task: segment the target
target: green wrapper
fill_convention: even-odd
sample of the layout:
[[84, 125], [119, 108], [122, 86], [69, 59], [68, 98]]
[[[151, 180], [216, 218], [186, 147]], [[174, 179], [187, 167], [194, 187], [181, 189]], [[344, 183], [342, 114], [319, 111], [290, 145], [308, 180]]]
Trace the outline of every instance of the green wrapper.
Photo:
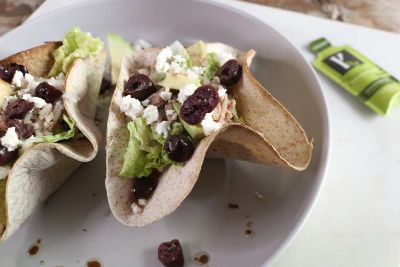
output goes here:
[[321, 72], [352, 94], [360, 99], [369, 107], [377, 113], [383, 115], [389, 113], [389, 111], [400, 104], [400, 84], [398, 80], [352, 47], [347, 45], [336, 47], [332, 46], [326, 38], [321, 38], [310, 43], [310, 49], [317, 54], [317, 58], [313, 61], [313, 65]]

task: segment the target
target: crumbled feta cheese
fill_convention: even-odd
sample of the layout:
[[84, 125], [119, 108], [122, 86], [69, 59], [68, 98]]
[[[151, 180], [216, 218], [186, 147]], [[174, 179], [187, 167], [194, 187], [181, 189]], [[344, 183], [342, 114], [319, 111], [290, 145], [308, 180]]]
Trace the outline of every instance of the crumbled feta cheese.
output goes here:
[[22, 97], [22, 99], [26, 100], [30, 102], [33, 102], [35, 106], [35, 108], [39, 108], [40, 109], [42, 108], [47, 104], [45, 100], [41, 98], [37, 97], [32, 97], [31, 94], [24, 94]]
[[148, 99], [145, 100], [140, 103], [144, 106], [148, 106], [150, 102], [150, 100]]
[[45, 81], [49, 84], [54, 87], [60, 90], [63, 90], [65, 86], [65, 77], [63, 73], [62, 73], [55, 78], [53, 77]]
[[15, 130], [15, 127], [12, 127], [8, 128], [6, 133], [1, 139], [1, 144], [2, 146], [7, 148], [8, 151], [13, 151], [17, 149], [20, 143], [18, 136]]
[[26, 73], [24, 77], [25, 79], [25, 87], [30, 90], [33, 90], [38, 86], [39, 82], [35, 80], [34, 76], [30, 75], [32, 74], [27, 73], [27, 75]]
[[170, 70], [170, 65], [168, 62], [168, 60], [174, 55], [169, 47], [166, 47], [159, 52], [157, 56], [155, 68], [157, 72], [161, 73], [168, 72], [169, 68]]
[[24, 80], [24, 74], [20, 71], [17, 70], [14, 75], [13, 79], [12, 80], [12, 84], [16, 86], [17, 87], [21, 88]]
[[145, 199], [138, 199], [138, 205], [143, 207], [144, 206], [148, 205], [147, 204], [147, 200]]
[[121, 112], [125, 113], [126, 115], [127, 116], [133, 119], [135, 119], [140, 115], [141, 115], [143, 111], [143, 107], [138, 99], [134, 98], [130, 98], [132, 97], [130, 95], [126, 95], [128, 96], [123, 97], [120, 102], [120, 108]]
[[170, 123], [167, 121], [163, 121], [161, 122], [156, 124], [155, 130], [158, 135], [163, 135], [165, 139], [166, 137], [167, 139], [168, 135], [170, 128]]
[[224, 97], [225, 96], [227, 91], [224, 87], [220, 85], [218, 88], [218, 94], [220, 98]]
[[170, 65], [170, 71], [172, 71], [172, 73], [177, 74], [185, 72], [185, 71], [187, 68], [187, 62], [185, 58], [181, 55], [175, 55], [172, 57], [172, 61]]
[[205, 70], [205, 67], [203, 67], [193, 66], [191, 69], [193, 72], [199, 76], [203, 75]]
[[212, 113], [206, 113], [205, 117], [202, 121], [201, 124], [203, 128], [204, 132], [204, 133], [207, 137], [209, 135], [221, 127], [221, 125], [213, 120]]
[[228, 60], [235, 59], [235, 57], [231, 54], [233, 53], [225, 52], [220, 52], [222, 53], [217, 53], [218, 60], [220, 65], [221, 66], [227, 62]]
[[159, 116], [158, 108], [156, 106], [152, 105], [149, 105], [144, 109], [143, 114], [143, 118], [145, 118], [148, 125], [158, 120]]
[[179, 91], [177, 99], [179, 102], [183, 104], [186, 99], [194, 93], [197, 88], [197, 86], [193, 84], [188, 84], [184, 86], [183, 86]]
[[160, 94], [161, 99], [163, 99], [165, 101], [167, 101], [171, 99], [172, 95], [172, 93], [168, 91], [164, 91], [160, 92]]
[[132, 210], [134, 214], [138, 214], [142, 212], [142, 208], [141, 208], [135, 203], [134, 202], [131, 206]]
[[178, 41], [174, 41], [173, 43], [169, 45], [170, 50], [172, 51], [173, 55], [183, 55], [187, 54], [185, 47]]
[[177, 119], [178, 115], [174, 110], [166, 110], [165, 112], [167, 116], [168, 120], [173, 121], [175, 121]]
[[149, 48], [153, 47], [152, 46], [152, 45], [146, 41], [142, 39], [137, 40], [134, 44], [133, 49], [134, 47], [134, 50], [138, 51], [143, 50]]

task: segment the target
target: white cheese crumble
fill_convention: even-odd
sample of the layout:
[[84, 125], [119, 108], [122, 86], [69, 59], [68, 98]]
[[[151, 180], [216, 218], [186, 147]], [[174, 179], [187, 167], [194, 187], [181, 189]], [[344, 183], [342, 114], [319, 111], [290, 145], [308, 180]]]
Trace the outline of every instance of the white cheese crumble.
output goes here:
[[135, 119], [140, 115], [141, 115], [143, 111], [143, 107], [138, 99], [134, 98], [130, 98], [132, 97], [130, 95], [126, 95], [128, 96], [123, 97], [120, 102], [120, 110], [127, 116], [134, 120]]
[[225, 96], [227, 91], [224, 87], [220, 85], [218, 88], [218, 94], [220, 98], [224, 97]]
[[149, 105], [144, 109], [143, 114], [143, 118], [147, 119], [146, 120], [146, 124], [148, 124], [148, 125], [158, 120], [159, 116], [158, 108], [156, 106], [152, 105]]
[[12, 84], [19, 88], [21, 88], [24, 80], [24, 74], [20, 71], [17, 70], [14, 75], [14, 76], [12, 80]]
[[205, 117], [202, 121], [201, 124], [203, 128], [204, 133], [207, 137], [209, 135], [221, 127], [221, 126], [217, 121], [216, 123], [213, 119], [212, 113], [206, 113]]
[[56, 88], [59, 90], [63, 91], [63, 90], [65, 86], [65, 77], [63, 73], [60, 73], [57, 77], [53, 77], [47, 80], [46, 79], [47, 83]]
[[171, 99], [172, 95], [172, 93], [168, 91], [164, 91], [160, 92], [160, 94], [161, 99], [163, 99], [165, 101], [167, 101]]
[[177, 41], [175, 41], [171, 44], [169, 46], [170, 50], [172, 51], [173, 55], [183, 55], [187, 53], [185, 48], [180, 42], [176, 40]]
[[141, 208], [135, 203], [134, 202], [131, 206], [132, 210], [134, 214], [138, 214], [142, 212], [142, 208]]
[[47, 104], [45, 100], [41, 98], [37, 97], [34, 97], [30, 94], [24, 94], [21, 98], [30, 102], [33, 102], [35, 106], [35, 108], [39, 108], [40, 109], [44, 107]]
[[221, 66], [227, 62], [228, 60], [235, 59], [235, 57], [231, 54], [233, 53], [225, 52], [220, 52], [222, 53], [217, 53], [217, 57], [220, 65]]
[[165, 112], [168, 118], [169, 116], [172, 121], [173, 121], [177, 119], [178, 114], [173, 110], [166, 110]]
[[161, 122], [156, 124], [155, 131], [158, 135], [163, 135], [165, 139], [166, 138], [168, 137], [168, 133], [170, 129], [170, 123], [167, 121], [163, 121]]
[[179, 91], [177, 99], [179, 102], [183, 104], [186, 99], [194, 93], [197, 88], [197, 86], [193, 84], [188, 84], [184, 86], [179, 90]]
[[2, 146], [7, 148], [8, 151], [13, 151], [17, 149], [20, 143], [18, 136], [15, 130], [15, 127], [12, 127], [8, 128], [6, 133], [1, 139], [1, 144]]
[[152, 46], [151, 44], [146, 41], [142, 39], [140, 39], [135, 42], [133, 47], [135, 51], [138, 51], [143, 50], [149, 48], [153, 47]]
[[144, 206], [148, 205], [147, 204], [147, 200], [145, 199], [138, 199], [138, 205], [143, 207]]
[[145, 100], [140, 103], [144, 106], [148, 106], [150, 102], [150, 100], [148, 99]]
[[30, 90], [33, 90], [38, 86], [39, 82], [35, 80], [34, 76], [32, 76], [32, 75], [28, 73], [24, 75], [25, 80], [26, 88]]
[[177, 74], [185, 72], [186, 68], [186, 58], [181, 55], [175, 55], [172, 57], [172, 61], [170, 65], [170, 69], [172, 73]]
[[159, 52], [157, 56], [155, 68], [157, 72], [162, 73], [168, 72], [170, 68], [170, 63], [169, 65], [168, 61], [172, 56], [173, 54], [170, 48], [169, 47], [165, 47], [167, 48], [164, 48]]

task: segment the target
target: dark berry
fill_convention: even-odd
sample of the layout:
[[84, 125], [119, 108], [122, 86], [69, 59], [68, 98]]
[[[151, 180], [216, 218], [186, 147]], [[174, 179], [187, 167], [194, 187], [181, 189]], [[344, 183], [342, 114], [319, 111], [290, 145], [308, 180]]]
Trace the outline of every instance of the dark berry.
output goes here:
[[190, 159], [194, 151], [194, 147], [192, 142], [187, 136], [183, 135], [170, 135], [165, 142], [164, 146], [164, 150], [165, 150], [169, 158], [170, 159], [176, 162], [184, 162]]
[[182, 107], [180, 111], [180, 116], [183, 120], [189, 124], [194, 125], [199, 124], [204, 118], [206, 114], [210, 112], [218, 105], [219, 101], [219, 97], [217, 91], [210, 85], [203, 85], [196, 89], [196, 91], [184, 102]]
[[166, 267], [182, 267], [184, 266], [184, 262], [183, 251], [181, 246], [179, 240], [175, 239], [169, 242], [167, 242], [161, 243], [158, 249], [158, 258], [161, 263]]
[[135, 202], [138, 203], [139, 198], [140, 199], [149, 199], [152, 195], [157, 186], [158, 182], [159, 173], [155, 170], [150, 176], [141, 178], [135, 178], [133, 181], [133, 187], [132, 191]]
[[221, 84], [225, 86], [231, 86], [239, 82], [240, 79], [242, 75], [242, 67], [238, 62], [237, 60], [231, 59], [219, 68], [217, 75], [219, 79]]
[[10, 104], [8, 104], [6, 109], [5, 111], [5, 115], [7, 119], [23, 119], [28, 112], [33, 109], [34, 105], [34, 103], [23, 99], [19, 99], [14, 102]]
[[35, 92], [35, 96], [43, 99], [47, 102], [45, 103], [53, 103], [64, 93], [53, 86], [46, 82], [42, 82], [36, 87]]
[[19, 64], [13, 63], [11, 63], [11, 64], [3, 66], [0, 66], [0, 79], [1, 79], [9, 83], [13, 82], [12, 81], [16, 71], [21, 71], [24, 75], [29, 72], [28, 71], [25, 66]]
[[34, 132], [34, 128], [32, 125], [26, 124], [19, 120], [14, 119], [12, 120], [8, 120], [7, 122], [7, 126], [10, 127], [15, 127], [16, 132], [20, 140], [21, 139], [27, 139], [31, 136], [32, 136]]
[[156, 92], [156, 88], [152, 82], [149, 77], [143, 74], [136, 74], [132, 76], [131, 76], [126, 84], [124, 88], [124, 96], [129, 95], [133, 98], [135, 98], [141, 101], [145, 100], [146, 99], [151, 95]]
[[16, 150], [12, 151], [8, 151], [6, 147], [0, 146], [0, 166], [3, 166], [8, 164], [12, 162], [17, 159], [18, 155], [18, 151]]

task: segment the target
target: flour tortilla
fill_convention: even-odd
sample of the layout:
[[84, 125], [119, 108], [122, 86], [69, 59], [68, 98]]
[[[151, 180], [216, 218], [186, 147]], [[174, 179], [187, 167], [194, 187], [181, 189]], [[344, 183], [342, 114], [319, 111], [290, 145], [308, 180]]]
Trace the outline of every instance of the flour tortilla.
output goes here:
[[256, 80], [248, 68], [256, 52], [252, 50], [245, 53], [220, 43], [206, 43], [207, 52], [214, 52], [218, 54], [222, 52], [229, 52], [236, 56], [242, 63], [243, 69], [243, 76], [239, 84], [229, 90], [236, 100], [238, 112], [246, 120], [246, 125], [234, 123], [225, 126], [199, 142], [191, 159], [182, 166], [171, 166], [162, 173], [156, 190], [140, 214], [134, 214], [131, 206], [133, 202], [132, 190], [133, 180], [118, 176], [123, 164], [125, 152], [129, 138], [129, 133], [126, 126], [125, 115], [120, 112], [118, 104], [122, 96], [124, 84], [132, 74], [141, 68], [154, 68], [156, 58], [159, 48], [153, 48], [138, 52], [124, 58], [121, 67], [121, 71], [117, 85], [110, 108], [107, 133], [107, 170], [106, 185], [108, 200], [114, 216], [123, 224], [138, 227], [152, 223], [173, 212], [182, 202], [192, 190], [198, 178], [205, 157], [220, 157], [245, 160], [271, 165], [286, 167], [299, 171], [304, 170], [310, 162], [312, 153], [312, 143], [301, 126], [291, 114]]
[[[94, 122], [96, 104], [105, 65], [106, 54], [103, 50], [98, 56], [76, 59], [66, 76], [66, 82], [63, 100], [66, 112], [75, 121], [78, 128], [86, 138], [58, 143], [40, 143], [34, 145], [22, 154], [14, 164], [6, 180], [0, 181], [0, 241], [4, 241], [14, 233], [33, 211], [36, 206], [47, 199], [68, 177], [79, 166], [80, 162], [90, 161], [96, 156], [101, 140], [101, 135]], [[0, 66], [14, 62], [25, 65], [33, 76], [46, 77], [54, 62], [52, 54], [54, 50], [60, 46], [62, 42], [51, 42], [19, 53], [0, 61]]]

